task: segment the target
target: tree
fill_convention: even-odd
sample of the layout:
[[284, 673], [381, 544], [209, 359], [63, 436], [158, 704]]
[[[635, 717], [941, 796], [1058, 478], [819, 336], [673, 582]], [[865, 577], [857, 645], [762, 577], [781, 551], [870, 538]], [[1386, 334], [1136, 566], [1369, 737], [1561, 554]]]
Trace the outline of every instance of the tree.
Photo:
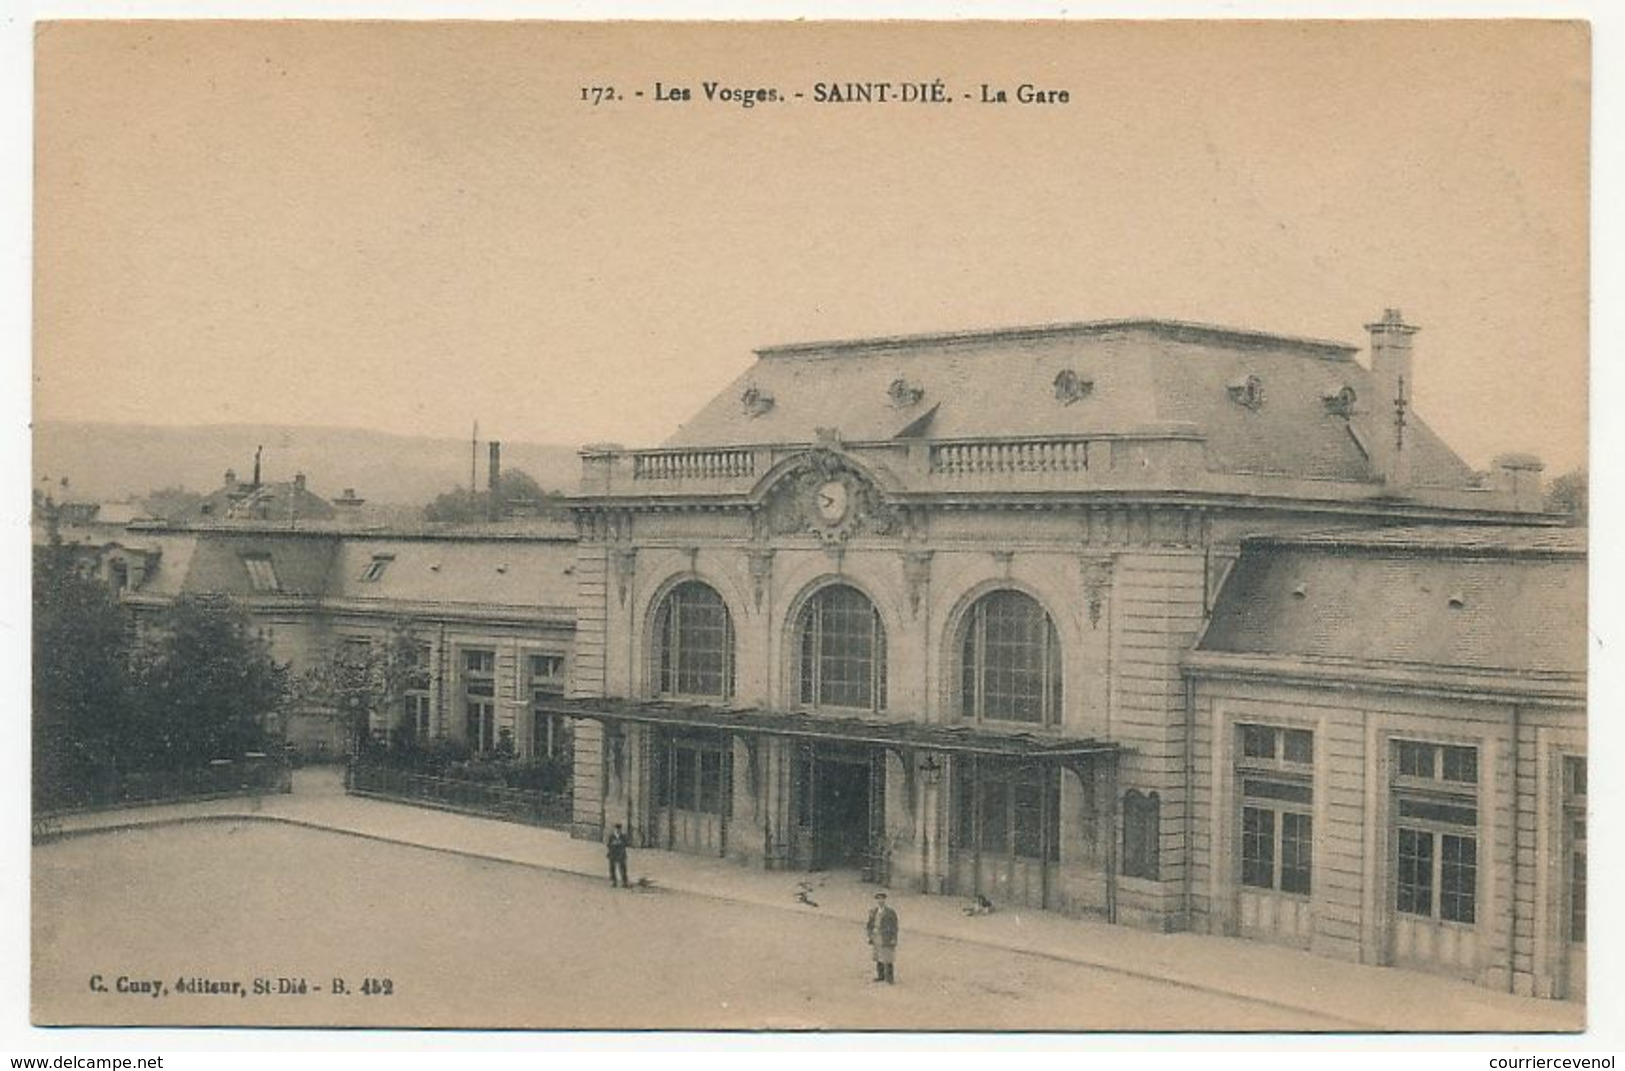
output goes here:
[[[465, 488], [460, 487], [439, 495], [424, 508], [424, 520], [437, 523], [470, 523], [488, 519], [490, 515], [490, 496], [488, 491], [471, 492]], [[502, 470], [499, 479], [499, 491], [505, 513], [516, 503], [526, 503], [539, 513], [547, 514], [561, 510], [564, 499], [562, 493], [545, 491], [534, 478], [522, 470], [517, 468]]]
[[342, 644], [324, 660], [305, 671], [297, 683], [296, 692], [305, 705], [328, 709], [344, 722], [346, 737], [357, 754], [377, 741], [379, 729], [386, 739], [396, 739], [393, 731], [400, 721], [408, 689], [428, 671], [422, 663], [422, 643], [406, 620], [394, 623], [382, 643]]
[[1588, 521], [1588, 473], [1586, 469], [1580, 468], [1556, 477], [1549, 485], [1544, 508], [1549, 512], [1565, 514], [1569, 519], [1570, 525], [1585, 526]]
[[130, 689], [127, 664], [128, 644], [125, 618], [111, 589], [83, 568], [83, 560], [62, 542], [53, 517], [48, 516], [49, 543], [36, 551], [33, 579], [33, 650], [32, 655], [33, 781], [36, 800], [49, 805], [81, 803], [96, 798], [99, 788], [116, 778], [128, 732]]
[[272, 659], [268, 644], [256, 633], [246, 613], [226, 599], [214, 596], [182, 596], [155, 617], [131, 659], [134, 700], [126, 746], [141, 769], [188, 769], [218, 758], [240, 758], [244, 753], [269, 750], [279, 735], [277, 721], [288, 692], [288, 668]]

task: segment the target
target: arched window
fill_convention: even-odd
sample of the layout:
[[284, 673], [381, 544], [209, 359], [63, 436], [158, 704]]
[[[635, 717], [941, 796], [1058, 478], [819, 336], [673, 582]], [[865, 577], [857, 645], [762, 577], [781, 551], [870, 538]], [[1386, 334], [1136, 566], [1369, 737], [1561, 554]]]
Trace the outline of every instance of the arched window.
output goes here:
[[699, 581], [686, 581], [674, 588], [661, 603], [656, 617], [655, 638], [658, 649], [657, 690], [661, 695], [715, 698], [730, 698], [734, 689], [734, 636], [730, 615], [722, 598], [713, 588]]
[[1030, 596], [1014, 590], [998, 590], [981, 597], [966, 616], [961, 651], [961, 713], [966, 718], [1034, 723], [1048, 725], [1059, 723], [1062, 704], [1062, 680], [1060, 647], [1055, 626], [1040, 604]]
[[803, 610], [798, 627], [800, 659], [800, 700], [803, 705], [881, 711], [886, 707], [886, 636], [874, 605], [861, 591], [846, 585], [833, 585], [818, 592]]

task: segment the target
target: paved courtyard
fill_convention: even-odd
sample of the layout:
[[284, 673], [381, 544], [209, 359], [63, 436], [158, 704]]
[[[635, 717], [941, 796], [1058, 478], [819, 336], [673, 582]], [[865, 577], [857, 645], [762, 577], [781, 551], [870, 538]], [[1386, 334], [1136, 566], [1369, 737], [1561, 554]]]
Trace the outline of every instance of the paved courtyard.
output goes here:
[[[65, 836], [35, 847], [34, 994], [36, 1022], [184, 1022], [565, 1027], [757, 1027], [1505, 1031], [1573, 1031], [1583, 1026], [1584, 1009], [1577, 1004], [1520, 998], [1439, 976], [1340, 962], [1273, 945], [1197, 934], [1162, 934], [1017, 908], [967, 919], [958, 900], [892, 888], [905, 928], [897, 988], [873, 986], [861, 926], [873, 889], [850, 876], [765, 872], [715, 858], [650, 850], [633, 852], [632, 875], [653, 881], [652, 892], [615, 892], [606, 887], [602, 846], [555, 831], [345, 795], [336, 769], [297, 770], [292, 794], [77, 814], [56, 824]], [[217, 977], [252, 988], [253, 979], [304, 978], [310, 993], [242, 997], [175, 992], [176, 978]], [[169, 983], [168, 997], [118, 996], [117, 978], [151, 976]], [[352, 987], [370, 977], [392, 981], [390, 995], [331, 996], [332, 974]], [[798, 882], [811, 878], [817, 908], [798, 903]]]
[[[845, 920], [664, 891], [616, 891], [597, 881], [282, 825], [218, 822], [113, 832], [65, 841], [36, 850], [34, 996], [37, 1021], [61, 1023], [395, 1025], [621, 1028], [637, 1027], [1034, 1029], [1316, 1029], [1329, 1025], [1316, 1016], [1017, 952], [936, 937], [904, 935], [897, 987], [875, 985], [860, 928]], [[182, 978], [237, 986], [249, 995], [180, 992]], [[297, 978], [323, 991], [278, 994]], [[360, 992], [368, 979], [388, 983], [389, 994]], [[344, 978], [349, 995], [334, 995], [332, 978]], [[273, 992], [254, 995], [256, 977]]]

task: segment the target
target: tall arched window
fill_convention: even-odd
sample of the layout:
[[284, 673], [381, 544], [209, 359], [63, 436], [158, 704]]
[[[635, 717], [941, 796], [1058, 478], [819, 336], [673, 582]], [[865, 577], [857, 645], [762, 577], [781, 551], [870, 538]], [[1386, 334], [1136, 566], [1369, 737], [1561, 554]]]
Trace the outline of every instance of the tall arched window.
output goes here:
[[662, 695], [716, 698], [730, 698], [734, 690], [734, 636], [730, 615], [722, 598], [713, 588], [699, 581], [686, 581], [674, 588], [661, 603], [656, 615], [655, 634], [658, 649], [657, 690]]
[[818, 592], [803, 610], [798, 627], [800, 659], [800, 700], [803, 705], [881, 711], [886, 707], [886, 636], [875, 607], [863, 593], [848, 585], [833, 585]]
[[967, 614], [962, 641], [961, 658], [962, 715], [966, 718], [1021, 722], [1049, 725], [1059, 723], [1062, 706], [1061, 648], [1053, 622], [1036, 599], [1015, 590], [997, 590], [978, 599]]

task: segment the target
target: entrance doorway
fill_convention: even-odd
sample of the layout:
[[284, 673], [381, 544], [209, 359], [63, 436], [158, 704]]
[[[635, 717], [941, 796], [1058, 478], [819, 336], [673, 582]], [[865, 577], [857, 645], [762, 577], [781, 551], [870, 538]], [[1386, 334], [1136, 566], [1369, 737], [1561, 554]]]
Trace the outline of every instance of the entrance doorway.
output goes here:
[[799, 752], [795, 770], [796, 792], [796, 820], [801, 832], [801, 864], [813, 870], [861, 869], [866, 880], [882, 881], [876, 848], [881, 842], [881, 824], [884, 818], [884, 767], [879, 756], [860, 751], [833, 751], [806, 747]]

